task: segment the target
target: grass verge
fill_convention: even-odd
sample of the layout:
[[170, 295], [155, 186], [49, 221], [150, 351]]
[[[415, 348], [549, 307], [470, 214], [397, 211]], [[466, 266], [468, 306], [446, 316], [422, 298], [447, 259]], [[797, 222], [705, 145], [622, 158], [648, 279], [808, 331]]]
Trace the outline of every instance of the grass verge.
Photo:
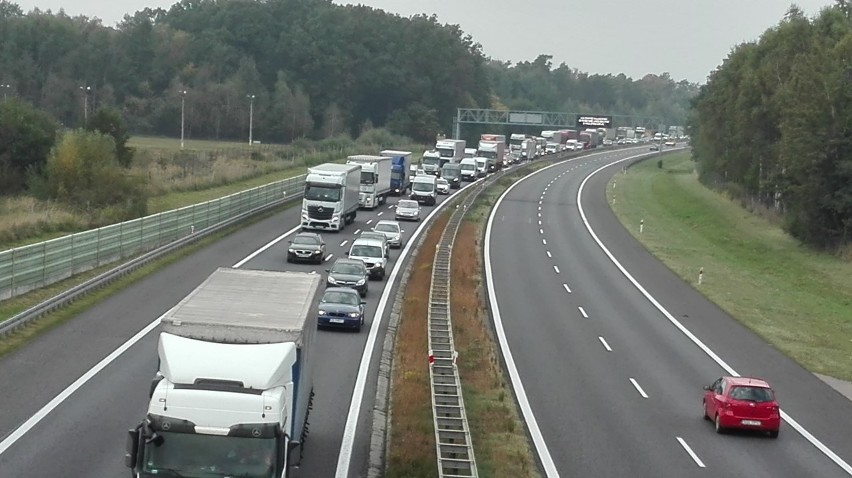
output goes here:
[[427, 310], [431, 280], [433, 253], [449, 217], [449, 212], [445, 212], [435, 218], [412, 264], [411, 274], [403, 292], [404, 299], [394, 350], [390, 412], [392, 420], [387, 458], [386, 478], [432, 478], [438, 475], [436, 448], [431, 403], [428, 361]]
[[[746, 211], [736, 202], [701, 185], [698, 181], [689, 154], [666, 156], [661, 169], [655, 161], [645, 161], [630, 168], [627, 175], [617, 175], [618, 202], [612, 207], [619, 219], [637, 240], [679, 276], [763, 338], [811, 371], [846, 380], [852, 380], [852, 286], [848, 280], [852, 275], [852, 263], [833, 256], [808, 249], [767, 220]], [[702, 266], [704, 270], [702, 285], [697, 284], [698, 271]], [[644, 231], [639, 234], [639, 223], [644, 220]], [[608, 190], [611, 197], [614, 185], [611, 179]]]

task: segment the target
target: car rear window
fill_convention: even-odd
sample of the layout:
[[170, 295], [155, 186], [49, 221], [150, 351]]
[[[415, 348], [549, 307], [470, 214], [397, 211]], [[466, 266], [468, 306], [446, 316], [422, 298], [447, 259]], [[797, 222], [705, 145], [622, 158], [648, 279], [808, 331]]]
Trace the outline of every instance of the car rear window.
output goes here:
[[773, 401], [773, 394], [771, 390], [763, 387], [743, 386], [736, 386], [730, 391], [730, 396], [732, 399], [757, 402], [766, 402]]

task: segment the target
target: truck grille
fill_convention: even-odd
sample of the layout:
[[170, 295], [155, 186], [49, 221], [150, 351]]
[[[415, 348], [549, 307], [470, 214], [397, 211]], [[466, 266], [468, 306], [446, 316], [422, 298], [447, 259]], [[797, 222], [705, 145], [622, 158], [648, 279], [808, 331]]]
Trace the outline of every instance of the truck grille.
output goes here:
[[334, 212], [333, 208], [326, 207], [320, 206], [308, 206], [308, 214], [309, 218], [313, 219], [322, 220], [330, 220], [332, 217]]

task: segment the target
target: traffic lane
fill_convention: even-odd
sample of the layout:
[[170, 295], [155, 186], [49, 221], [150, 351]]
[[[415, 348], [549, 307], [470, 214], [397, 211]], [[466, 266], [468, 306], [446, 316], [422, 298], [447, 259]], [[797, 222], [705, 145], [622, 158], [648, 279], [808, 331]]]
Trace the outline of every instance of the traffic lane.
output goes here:
[[[314, 404], [310, 417], [310, 432], [305, 448], [301, 468], [302, 476], [334, 476], [337, 462], [329, 459], [330, 454], [339, 450], [355, 383], [368, 335], [367, 328], [378, 326], [379, 319], [375, 317], [379, 300], [387, 283], [385, 279], [380, 281], [369, 280], [369, 290], [365, 299], [365, 327], [361, 333], [331, 329], [318, 331], [315, 347], [314, 387], [315, 391]], [[357, 237], [356, 231], [369, 230], [380, 219], [393, 219], [394, 206], [398, 201], [389, 198], [388, 203], [373, 210], [359, 210], [355, 221], [340, 232], [320, 232], [326, 244], [327, 254], [334, 256], [322, 264], [286, 263], [288, 241], [284, 240], [241, 266], [248, 269], [301, 271], [324, 274], [336, 258], [343, 257]], [[362, 411], [359, 418], [358, 437], [355, 442], [364, 444], [357, 454], [353, 452], [352, 468], [365, 470], [367, 465], [371, 415]], [[420, 222], [401, 222], [405, 244], [409, 241]], [[392, 249], [388, 261], [388, 274], [400, 258], [402, 249]], [[375, 380], [370, 380], [367, 396], [375, 396]], [[421, 217], [425, 218], [432, 210], [433, 206], [422, 206]], [[377, 346], [383, 343], [386, 326], [379, 331]], [[373, 365], [381, 355], [376, 353], [369, 370], [377, 369]], [[440, 195], [438, 205], [449, 197]], [[372, 405], [366, 400], [364, 406]]]
[[[586, 186], [590, 193], [585, 205], [590, 223], [604, 243], [628, 271], [675, 317], [740, 374], [766, 378], [777, 391], [781, 408], [849, 463], [852, 458], [852, 438], [847, 431], [852, 428], [852, 402], [788, 357], [701, 295], [690, 285], [681, 280], [637, 243], [623, 227], [611, 211], [603, 195], [595, 192], [604, 188], [610, 175], [608, 171], [592, 178]], [[786, 426], [787, 432], [793, 432], [792, 428]]]
[[146, 277], [109, 297], [73, 318], [46, 331], [17, 350], [0, 358], [0, 384], [4, 385], [0, 398], [0, 437], [6, 437], [69, 385], [127, 340], [182, 299], [218, 267], [229, 267], [241, 259], [249, 251], [259, 248], [282, 233], [282, 224], [298, 224], [300, 213], [297, 209], [288, 209], [256, 223], [239, 229], [218, 241]]
[[[709, 423], [700, 419], [701, 388], [723, 373], [720, 367], [666, 320], [612, 265], [592, 241], [582, 238], [584, 231], [571, 226], [570, 214], [548, 213], [545, 207], [545, 217], [554, 217], [548, 232], [560, 246], [553, 252], [554, 260], [564, 265], [569, 282], [573, 283], [573, 298], [580, 302], [597, 328], [589, 338], [604, 337], [613, 350], [612, 355], [625, 359], [616, 373], [636, 380], [654, 405], [648, 411], [649, 426], [668, 432], [670, 441], [677, 436], [684, 438], [705, 464], [715, 470], [723, 466], [733, 476], [805, 476], [809, 473], [819, 472], [815, 476], [835, 476], [840, 470], [797, 434], [778, 440], [727, 441], [716, 435]], [[568, 178], [555, 184], [554, 199], [576, 194], [576, 178]]]
[[73, 400], [66, 400], [46, 419], [38, 424], [0, 457], [0, 476], [43, 478], [59, 476], [78, 477], [114, 477], [130, 475], [123, 462], [124, 447], [127, 431], [140, 422], [147, 408], [150, 384], [158, 365], [156, 357], [157, 334], [149, 334], [121, 355], [123, 359], [114, 361], [73, 395]]
[[652, 404], [646, 401], [633, 389], [628, 377], [613, 371], [617, 357], [606, 352], [594, 332], [594, 324], [579, 313], [578, 305], [562, 287], [562, 275], [555, 272], [552, 261], [544, 254], [538, 230], [527, 227], [523, 218], [537, 202], [521, 196], [518, 201], [502, 202], [498, 214], [507, 219], [496, 223], [492, 238], [492, 262], [496, 295], [508, 340], [532, 408], [558, 469], [566, 476], [626, 476], [641, 468], [643, 476], [690, 476], [696, 469], [678, 450], [674, 437], [649, 425], [644, 417]]

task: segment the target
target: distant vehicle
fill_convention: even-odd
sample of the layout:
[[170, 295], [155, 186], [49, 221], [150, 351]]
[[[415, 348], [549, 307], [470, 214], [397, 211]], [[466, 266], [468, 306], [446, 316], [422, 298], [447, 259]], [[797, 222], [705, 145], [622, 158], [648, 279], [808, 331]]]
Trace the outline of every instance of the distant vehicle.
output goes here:
[[301, 261], [310, 262], [321, 264], [326, 256], [326, 246], [320, 234], [314, 233], [303, 232], [297, 234], [290, 240], [286, 260], [288, 263]]
[[450, 183], [445, 178], [441, 177], [436, 180], [437, 193], [447, 195], [450, 191]]
[[325, 163], [308, 169], [305, 179], [305, 186], [303, 198], [301, 229], [318, 229], [342, 231], [346, 225], [351, 223], [355, 220], [359, 204], [361, 172], [361, 166], [357, 164], [347, 164]]
[[370, 275], [370, 279], [380, 280], [384, 279], [386, 270], [387, 260], [385, 252], [385, 242], [370, 238], [356, 238], [347, 254], [350, 259], [357, 259], [363, 261]]
[[411, 189], [410, 199], [415, 200], [422, 204], [435, 205], [437, 201], [436, 177], [429, 175], [422, 175], [414, 178]]
[[348, 156], [346, 164], [357, 164], [361, 166], [360, 184], [359, 193], [359, 207], [369, 209], [374, 209], [380, 205], [385, 204], [387, 196], [391, 193], [392, 178], [393, 158], [388, 156], [358, 155]]
[[461, 176], [461, 163], [447, 163], [442, 167], [441, 174], [441, 178], [446, 179], [449, 183], [451, 188], [456, 189], [460, 188]]
[[[387, 150], [382, 150], [379, 155], [393, 158], [392, 159], [391, 186], [391, 193], [397, 196], [401, 196], [407, 193], [410, 186], [411, 178], [416, 175], [417, 166], [411, 162], [412, 153], [407, 151]], [[412, 165], [414, 166], [414, 171], [410, 170]]]
[[663, 144], [666, 146], [676, 146], [676, 142], [673, 140], [668, 140]]
[[472, 158], [476, 156], [477, 150], [476, 148], [465, 148], [464, 154], [464, 158]]
[[384, 234], [391, 248], [401, 248], [403, 244], [402, 237], [402, 231], [401, 226], [397, 221], [385, 220], [380, 220], [372, 229], [373, 231]]
[[409, 220], [420, 221], [420, 206], [418, 202], [413, 200], [400, 200], [397, 204], [395, 211], [395, 218], [398, 220]]
[[659, 146], [656, 144], [651, 144], [649, 148], [650, 151], [659, 151]]
[[364, 324], [364, 306], [366, 302], [362, 301], [357, 291], [349, 288], [334, 287], [327, 289], [320, 300], [318, 314], [317, 327], [334, 327], [353, 328], [359, 332]]
[[460, 174], [461, 180], [466, 181], [475, 181], [478, 175], [476, 159], [474, 158], [464, 158], [460, 164]]
[[729, 429], [735, 428], [764, 431], [772, 438], [778, 438], [781, 420], [780, 415], [780, 409], [775, 397], [774, 391], [766, 381], [755, 378], [725, 376], [718, 379], [712, 384], [704, 387], [703, 410], [704, 418], [713, 421], [717, 433], [723, 433]]
[[375, 232], [371, 230], [366, 231], [362, 231], [359, 235], [360, 238], [374, 239], [382, 243], [384, 252], [386, 258], [389, 258], [390, 250], [390, 246], [386, 236], [384, 234]]
[[331, 268], [327, 270], [326, 287], [349, 287], [355, 289], [363, 298], [368, 292], [368, 272], [363, 262], [359, 260], [345, 258], [339, 258], [334, 263]]

